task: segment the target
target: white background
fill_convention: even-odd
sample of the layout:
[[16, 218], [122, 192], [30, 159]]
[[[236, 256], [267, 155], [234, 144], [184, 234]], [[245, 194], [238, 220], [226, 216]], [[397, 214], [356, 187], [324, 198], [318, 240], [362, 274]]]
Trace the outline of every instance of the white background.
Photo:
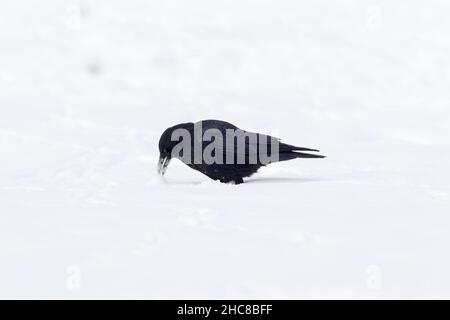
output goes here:
[[[0, 298], [450, 298], [449, 216], [450, 98], [450, 3], [446, 1], [357, 1], [267, 1], [99, 0], [95, 1], [1, 0], [0, 13]], [[274, 134], [288, 143], [320, 149], [328, 158], [297, 160], [266, 167], [241, 186], [219, 184], [175, 161], [170, 165], [165, 183], [156, 175], [157, 145], [161, 132], [175, 123], [221, 118], [244, 129]]]

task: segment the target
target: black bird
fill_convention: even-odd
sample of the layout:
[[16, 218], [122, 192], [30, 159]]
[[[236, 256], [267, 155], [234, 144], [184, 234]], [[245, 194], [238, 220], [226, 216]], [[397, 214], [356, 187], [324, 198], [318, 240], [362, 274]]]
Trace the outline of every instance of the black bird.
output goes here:
[[[301, 152], [300, 151], [318, 152], [320, 150], [298, 147], [282, 143], [280, 139], [257, 133], [248, 132], [240, 129], [230, 123], [218, 120], [205, 120], [195, 123], [185, 123], [176, 125], [165, 130], [160, 139], [159, 144], [160, 157], [158, 165], [158, 173], [164, 175], [171, 159], [176, 157], [193, 169], [199, 171], [212, 179], [225, 183], [242, 184], [243, 178], [248, 177], [257, 172], [259, 168], [273, 162], [285, 161], [297, 158], [322, 158], [326, 156]], [[211, 164], [211, 160], [195, 157], [210, 149], [210, 154], [216, 161]], [[269, 160], [260, 155], [264, 151], [263, 155], [273, 157]], [[234, 132], [235, 136], [228, 136], [226, 132]], [[243, 142], [240, 146], [238, 141], [241, 137]], [[273, 146], [275, 142], [278, 146], [278, 150]], [[184, 150], [180, 145], [184, 141]], [[206, 138], [208, 130], [210, 138]], [[231, 146], [227, 143], [234, 142]], [[184, 134], [182, 139], [181, 134]]]

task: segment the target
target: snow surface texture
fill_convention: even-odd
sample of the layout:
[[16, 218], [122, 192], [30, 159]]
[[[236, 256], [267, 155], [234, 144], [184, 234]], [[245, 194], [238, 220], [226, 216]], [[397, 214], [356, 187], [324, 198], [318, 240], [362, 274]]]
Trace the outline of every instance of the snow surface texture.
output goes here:
[[[0, 7], [0, 298], [450, 298], [450, 209], [449, 196], [450, 42], [449, 1], [363, 1], [359, 0], [283, 1], [181, 1], [118, 0], [80, 1], [1, 1]], [[210, 118], [226, 120], [242, 128], [277, 135], [285, 142], [319, 149], [329, 157], [323, 160], [299, 160], [268, 166], [239, 187], [217, 183], [174, 160], [164, 182], [156, 175], [157, 142], [162, 131], [173, 124]]]

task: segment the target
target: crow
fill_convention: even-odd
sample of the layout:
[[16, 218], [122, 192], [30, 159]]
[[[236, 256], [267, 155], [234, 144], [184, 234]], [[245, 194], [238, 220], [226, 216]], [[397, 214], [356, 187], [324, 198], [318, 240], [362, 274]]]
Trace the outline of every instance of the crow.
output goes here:
[[249, 132], [242, 130], [230, 123], [218, 120], [205, 120], [194, 123], [182, 123], [166, 129], [160, 138], [159, 145], [160, 156], [158, 166], [158, 173], [164, 175], [172, 158], [178, 158], [191, 168], [200, 172], [212, 179], [225, 183], [240, 184], [244, 182], [243, 178], [248, 177], [257, 172], [262, 167], [273, 162], [285, 161], [298, 158], [324, 158], [326, 156], [302, 152], [319, 152], [319, 150], [293, 146], [288, 144], [281, 143], [280, 139], [262, 134]]

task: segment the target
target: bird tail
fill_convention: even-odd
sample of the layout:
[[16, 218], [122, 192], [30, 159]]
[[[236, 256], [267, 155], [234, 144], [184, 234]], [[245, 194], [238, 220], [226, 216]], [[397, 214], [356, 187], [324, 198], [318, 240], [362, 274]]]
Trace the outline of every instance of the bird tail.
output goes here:
[[319, 150], [293, 146], [291, 145], [284, 144], [280, 144], [279, 149], [279, 161], [285, 161], [298, 158], [325, 158], [325, 156], [316, 154], [312, 154], [303, 152], [297, 152], [300, 151], [319, 152]]

